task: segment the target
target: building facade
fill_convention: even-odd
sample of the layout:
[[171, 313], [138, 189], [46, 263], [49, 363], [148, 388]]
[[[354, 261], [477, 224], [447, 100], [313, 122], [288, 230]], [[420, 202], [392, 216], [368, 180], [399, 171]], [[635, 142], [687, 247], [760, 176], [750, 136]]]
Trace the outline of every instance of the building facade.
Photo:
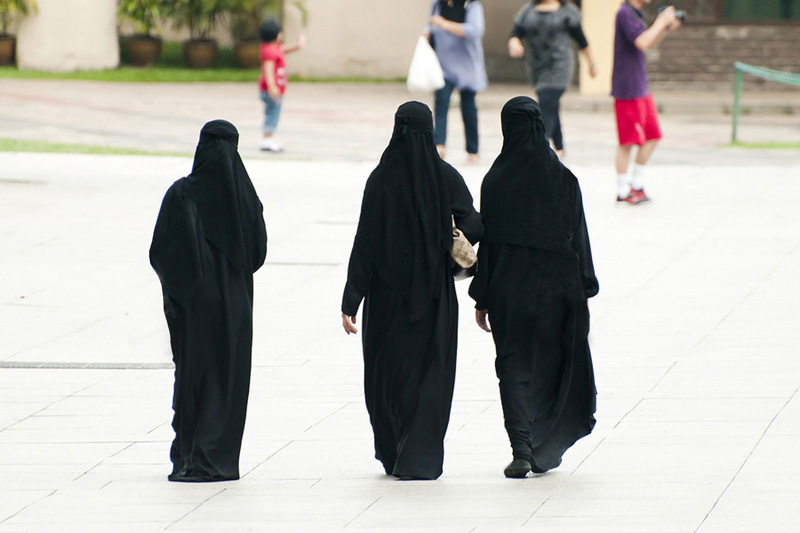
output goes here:
[[[648, 53], [648, 66], [654, 88], [721, 89], [730, 87], [734, 78], [733, 62], [738, 61], [785, 71], [800, 73], [800, 0], [654, 0], [645, 10], [646, 20], [653, 21], [659, 7], [670, 4], [687, 12], [687, 22], [679, 31], [668, 36], [658, 48]], [[292, 42], [302, 30], [308, 39], [306, 49], [290, 57], [292, 74], [309, 78], [340, 78], [399, 79], [405, 77], [417, 39], [424, 29], [431, 10], [431, 0], [302, 0], [308, 15], [307, 27], [302, 27], [300, 12], [286, 1], [285, 22], [287, 41]], [[114, 68], [119, 56], [116, 39], [115, 0], [39, 0], [39, 14], [23, 20], [19, 28], [18, 58], [21, 67], [45, 70], [83, 70], [95, 68]], [[599, 77], [590, 80], [582, 63], [574, 83], [585, 93], [608, 94], [613, 57], [614, 17], [622, 0], [575, 0], [583, 13], [584, 30], [592, 47], [599, 69]], [[525, 82], [528, 78], [524, 60], [511, 60], [507, 54], [507, 42], [516, 12], [530, 0], [484, 0], [486, 19], [485, 48], [487, 68], [491, 82]], [[748, 79], [751, 88], [792, 89], [775, 83]], [[231, 44], [228, 28], [223, 23], [215, 33], [222, 44]], [[186, 33], [176, 32], [164, 23], [164, 38], [183, 39]]]

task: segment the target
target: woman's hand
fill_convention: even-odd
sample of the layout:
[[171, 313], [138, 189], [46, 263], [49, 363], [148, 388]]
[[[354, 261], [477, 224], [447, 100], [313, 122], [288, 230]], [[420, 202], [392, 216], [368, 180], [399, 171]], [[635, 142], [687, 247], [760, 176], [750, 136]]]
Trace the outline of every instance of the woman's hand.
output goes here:
[[525, 49], [523, 44], [521, 40], [517, 37], [511, 37], [508, 42], [508, 52], [510, 57], [515, 59], [519, 59], [524, 57], [525, 53]]
[[436, 26], [445, 29], [445, 26], [447, 22], [447, 19], [446, 19], [440, 15], [434, 15], [430, 18], [429, 23], [432, 26]]
[[359, 332], [355, 326], [356, 320], [356, 316], [349, 316], [343, 313], [341, 314], [342, 318], [343, 326], [345, 331], [348, 335], [352, 334], [356, 334]]
[[463, 38], [466, 36], [464, 28], [464, 24], [448, 20], [440, 15], [433, 15], [429, 21], [429, 25], [438, 27], [458, 37]]
[[490, 328], [487, 321], [488, 315], [488, 310], [476, 310], [476, 322], [480, 328], [487, 332], [491, 332]]
[[590, 63], [589, 68], [589, 73], [591, 78], [595, 78], [597, 75], [597, 68], [595, 64], [596, 63]]

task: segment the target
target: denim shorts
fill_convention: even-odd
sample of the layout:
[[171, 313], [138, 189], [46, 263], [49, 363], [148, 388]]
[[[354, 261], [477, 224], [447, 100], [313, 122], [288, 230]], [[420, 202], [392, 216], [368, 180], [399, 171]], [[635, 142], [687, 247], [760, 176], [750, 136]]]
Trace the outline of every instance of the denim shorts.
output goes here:
[[276, 131], [280, 117], [281, 112], [282, 96], [277, 101], [270, 97], [266, 91], [261, 91], [260, 96], [265, 105], [265, 116], [263, 126], [263, 133], [271, 134]]

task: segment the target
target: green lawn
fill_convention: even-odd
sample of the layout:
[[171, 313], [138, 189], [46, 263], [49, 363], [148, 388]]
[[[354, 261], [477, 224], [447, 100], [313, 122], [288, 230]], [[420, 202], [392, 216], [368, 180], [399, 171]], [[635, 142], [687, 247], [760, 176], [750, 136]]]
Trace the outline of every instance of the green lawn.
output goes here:
[[124, 82], [255, 82], [259, 75], [258, 69], [243, 69], [238, 67], [232, 48], [221, 47], [213, 69], [190, 69], [184, 65], [181, 42], [168, 41], [163, 43], [161, 56], [155, 65], [148, 67], [138, 67], [126, 66], [127, 52], [124, 40], [120, 40], [120, 51], [122, 66], [116, 69], [62, 73], [44, 72], [25, 70], [19, 70], [14, 66], [0, 67], [0, 78], [41, 79], [61, 79]]
[[77, 144], [65, 144], [0, 138], [0, 152], [29, 152], [62, 153], [97, 154], [110, 155], [147, 155], [170, 156], [186, 156], [190, 158], [191, 154], [183, 154], [140, 150]]
[[755, 143], [751, 142], [735, 141], [723, 146], [734, 148], [761, 149], [791, 149], [800, 150], [800, 142], [759, 142]]

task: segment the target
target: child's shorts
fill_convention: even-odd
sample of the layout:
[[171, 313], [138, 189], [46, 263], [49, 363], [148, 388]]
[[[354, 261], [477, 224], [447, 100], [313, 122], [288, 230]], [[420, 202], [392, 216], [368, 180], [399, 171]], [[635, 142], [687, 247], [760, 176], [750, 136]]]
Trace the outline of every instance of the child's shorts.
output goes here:
[[266, 91], [261, 91], [261, 98], [265, 105], [265, 116], [263, 126], [263, 132], [269, 134], [273, 134], [276, 130], [280, 119], [282, 98], [278, 99], [277, 101], [270, 97]]
[[618, 131], [619, 145], [635, 144], [641, 147], [646, 141], [662, 139], [662, 135], [652, 94], [643, 97], [629, 100], [615, 100], [615, 111]]

